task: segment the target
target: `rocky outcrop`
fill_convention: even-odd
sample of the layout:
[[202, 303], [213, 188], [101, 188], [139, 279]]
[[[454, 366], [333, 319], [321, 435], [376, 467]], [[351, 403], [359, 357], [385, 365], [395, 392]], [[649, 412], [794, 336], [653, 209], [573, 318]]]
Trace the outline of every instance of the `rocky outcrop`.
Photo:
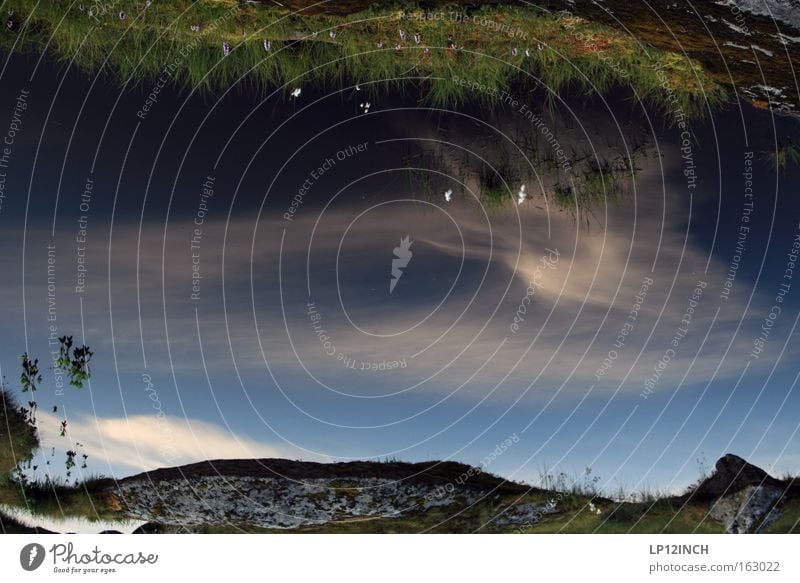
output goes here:
[[786, 492], [786, 484], [770, 476], [763, 470], [732, 454], [727, 454], [716, 462], [714, 473], [697, 487], [691, 495], [696, 500], [711, 500], [710, 515], [725, 525], [726, 532], [734, 534], [758, 532], [764, 531], [779, 515], [779, 505]]
[[779, 517], [779, 510], [776, 505], [783, 495], [784, 489], [770, 486], [747, 486], [743, 490], [719, 498], [713, 505], [710, 512], [712, 517], [725, 525], [726, 532], [732, 534], [740, 534], [758, 532], [762, 532]]
[[[213, 461], [154, 471], [123, 479], [104, 490], [122, 516], [147, 522], [136, 533], [202, 533], [217, 530], [249, 532], [267, 530], [305, 529], [324, 532], [329, 527], [378, 519], [397, 519], [415, 532], [419, 521], [440, 513], [449, 517], [472, 516], [455, 530], [470, 533], [488, 526], [490, 532], [528, 532], [543, 521], [571, 511], [569, 507], [562, 508], [563, 493], [540, 490], [531, 496], [532, 488], [483, 472], [478, 468], [452, 462], [400, 463], [356, 462], [325, 464], [274, 459]], [[682, 509], [689, 503], [704, 519], [709, 517], [723, 524], [726, 533], [764, 533], [779, 516], [783, 504], [797, 496], [796, 490], [739, 457], [729, 454], [717, 461], [714, 473], [688, 494], [667, 500]], [[619, 511], [625, 508], [647, 513], [652, 506], [622, 502], [610, 516], [613, 521], [633, 524], [633, 517]], [[597, 497], [585, 500], [585, 513], [602, 514]]]
[[[435, 507], [455, 506], [467, 508], [481, 499], [525, 492], [527, 487], [482, 472], [477, 468], [451, 462], [433, 462], [425, 464], [359, 462], [328, 464], [269, 459], [265, 460], [222, 460], [154, 471], [120, 480], [113, 493], [127, 517], [164, 525], [181, 525], [184, 529], [205, 525], [243, 526], [261, 528], [286, 529], [318, 526], [336, 522], [373, 518], [397, 518], [428, 510]], [[509, 521], [542, 514], [546, 509], [525, 508], [507, 513]]]
[[740, 457], [732, 454], [727, 454], [716, 462], [714, 473], [700, 484], [694, 492], [694, 498], [716, 499], [739, 491], [750, 486], [759, 486], [779, 488], [784, 488], [784, 483], [770, 476], [763, 470], [749, 463]]

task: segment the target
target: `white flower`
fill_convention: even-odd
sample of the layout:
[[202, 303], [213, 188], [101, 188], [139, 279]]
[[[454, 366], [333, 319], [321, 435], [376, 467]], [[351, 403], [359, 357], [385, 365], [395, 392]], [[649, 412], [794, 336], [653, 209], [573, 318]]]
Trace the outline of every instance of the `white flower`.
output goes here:
[[453, 192], [452, 189], [448, 189], [444, 194], [444, 197], [446, 202], [450, 202], [451, 201], [452, 193]]
[[520, 205], [526, 200], [527, 196], [525, 190], [526, 192], [526, 185], [522, 184], [520, 188], [518, 194], [518, 205]]
[[300, 89], [302, 88], [296, 88], [291, 92], [292, 97], [296, 98], [300, 96], [302, 90]]

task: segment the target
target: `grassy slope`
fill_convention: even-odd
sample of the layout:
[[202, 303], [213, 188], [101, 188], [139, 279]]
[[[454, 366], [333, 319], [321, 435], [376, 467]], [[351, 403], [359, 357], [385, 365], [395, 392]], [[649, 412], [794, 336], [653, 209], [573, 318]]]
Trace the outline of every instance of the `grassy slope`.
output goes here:
[[[348, 16], [296, 15], [271, 4], [239, 4], [232, 0], [212, 0], [156, 2], [143, 11], [144, 2], [127, 0], [106, 3], [114, 9], [89, 17], [87, 12], [92, 3], [81, 3], [8, 0], [4, 6], [14, 12], [15, 31], [0, 33], [0, 46], [45, 49], [91, 72], [109, 68], [126, 81], [142, 82], [145, 88], [171, 64], [176, 64], [167, 77], [194, 87], [224, 88], [250, 71], [245, 84], [261, 91], [288, 83], [287, 93], [297, 86], [318, 83], [332, 89], [356, 79], [363, 84], [375, 79], [382, 90], [407, 91], [408, 83], [388, 79], [423, 77], [422, 92], [429, 103], [454, 105], [468, 98], [491, 99], [489, 93], [520, 81], [533, 88], [537, 77], [554, 93], [574, 84], [591, 93], [593, 87], [602, 92], [618, 84], [631, 86], [643, 100], [663, 106], [668, 98], [655, 67], [665, 73], [668, 86], [683, 111], [699, 111], [707, 98], [716, 103], [725, 93], [697, 64], [675, 53], [640, 46], [634, 39], [611, 28], [572, 17], [563, 19], [531, 8], [488, 6], [471, 12], [468, 24], [452, 18], [446, 8], [439, 19], [420, 18], [421, 12], [376, 8]], [[455, 83], [454, 75], [485, 86], [487, 91], [477, 93]], [[402, 50], [395, 50], [400, 28], [408, 32]], [[448, 50], [449, 37], [464, 50]], [[223, 42], [231, 46], [230, 56], [223, 57]], [[264, 39], [272, 42], [269, 54], [263, 48]], [[414, 32], [421, 35], [420, 45], [412, 40]]]
[[9, 475], [17, 466], [17, 464], [28, 460], [39, 445], [38, 437], [34, 428], [28, 424], [21, 413], [15, 399], [6, 390], [0, 389], [0, 484], [6, 483]]
[[30, 425], [20, 411], [17, 402], [10, 393], [0, 389], [0, 504], [4, 504], [28, 509], [35, 514], [54, 516], [73, 515], [90, 518], [97, 517], [112, 517], [114, 513], [105, 494], [100, 491], [109, 484], [109, 480], [92, 480], [78, 487], [68, 487], [60, 483], [25, 482], [21, 484], [17, 478], [12, 478], [12, 473], [19, 463], [24, 465], [32, 458], [35, 451], [40, 446], [35, 428]]

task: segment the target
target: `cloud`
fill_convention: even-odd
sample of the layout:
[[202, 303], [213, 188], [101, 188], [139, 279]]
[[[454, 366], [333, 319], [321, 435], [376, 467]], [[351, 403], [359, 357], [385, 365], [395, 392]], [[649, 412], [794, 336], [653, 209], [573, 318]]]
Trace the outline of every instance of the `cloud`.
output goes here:
[[[308, 453], [301, 453], [291, 446], [260, 441], [235, 433], [211, 422], [165, 415], [148, 414], [125, 417], [95, 417], [85, 414], [69, 416], [66, 437], [59, 436], [59, 429], [62, 418], [50, 413], [39, 413], [37, 425], [42, 446], [40, 454], [48, 458], [55, 447], [56, 459], [60, 460], [66, 450], [78, 442], [83, 445], [74, 448], [79, 458], [83, 454], [89, 455], [87, 472], [113, 475], [117, 477], [154, 469], [191, 463], [209, 459], [279, 458], [308, 458]], [[47, 467], [58, 475], [63, 471], [60, 461], [56, 461]]]
[[[743, 274], [736, 282], [742, 292], [721, 304], [718, 293], [729, 267], [723, 251], [733, 249], [722, 230], [713, 259], [689, 227], [685, 186], [674, 148], [663, 158], [641, 159], [634, 192], [618, 204], [588, 210], [590, 221], [577, 220], [568, 212], [544, 211], [535, 180], [527, 180], [532, 200], [487, 218], [470, 198], [457, 196], [440, 210], [420, 198], [414, 203], [389, 204], [368, 192], [369, 214], [349, 202], [332, 204], [323, 214], [310, 198], [290, 223], [283, 219], [280, 199], [257, 219], [251, 214], [210, 216], [204, 224], [200, 255], [202, 301], [192, 302], [192, 222], [179, 213], [167, 223], [115, 223], [110, 253], [107, 238], [93, 238], [91, 283], [79, 309], [73, 295], [59, 294], [59, 329], [85, 329], [74, 315], [85, 312], [86, 336], [96, 353], [95, 371], [110, 375], [113, 339], [117, 372], [139, 374], [144, 350], [149, 371], [176, 372], [182, 383], [206, 382], [200, 373], [207, 369], [212, 383], [229, 385], [240, 377], [247, 390], [264, 385], [267, 361], [282, 383], [304, 391], [317, 391], [317, 378], [346, 393], [359, 382], [374, 397], [418, 384], [414, 391], [437, 397], [469, 382], [458, 394], [475, 400], [503, 381], [493, 398], [513, 399], [537, 377], [535, 396], [547, 398], [569, 378], [566, 389], [584, 393], [597, 379], [603, 361], [613, 354], [613, 366], [604, 368], [595, 395], [608, 396], [626, 378], [622, 391], [636, 395], [667, 352], [672, 359], [659, 384], [691, 383], [738, 374], [742, 354], [748, 355], [767, 297], [760, 293], [746, 306], [749, 281]], [[414, 240], [414, 257], [393, 295], [387, 296], [393, 247], [409, 233]], [[699, 280], [708, 282], [686, 336], [671, 354], [671, 344], [689, 307], [689, 298]], [[307, 301], [314, 300], [338, 354], [326, 355], [305, 310]], [[654, 282], [622, 347], [618, 341], [637, 294], [648, 277]], [[44, 268], [26, 274], [31, 306], [43, 307]], [[362, 374], [360, 365], [405, 359], [407, 366], [384, 374]], [[517, 333], [509, 330], [534, 278], [538, 287]], [[547, 248], [559, 250], [558, 267], [536, 275]], [[457, 278], [453, 269], [463, 259], [466, 267], [444, 302], [437, 308], [448, 288], [431, 282]], [[31, 337], [46, 338], [46, 317], [31, 318]], [[71, 257], [61, 256], [59, 282], [72, 282]], [[22, 294], [18, 286], [4, 288], [10, 306]], [[751, 364], [750, 370], [763, 370], [772, 363], [765, 358]], [[46, 232], [28, 234], [33, 239], [49, 240]], [[357, 373], [341, 365], [356, 360]], [[378, 336], [417, 325], [406, 333]], [[454, 157], [453, 175], [464, 163]], [[18, 318], [15, 310], [7, 310], [6, 318]], [[110, 335], [112, 305], [114, 339]], [[319, 200], [330, 198], [320, 189]]]

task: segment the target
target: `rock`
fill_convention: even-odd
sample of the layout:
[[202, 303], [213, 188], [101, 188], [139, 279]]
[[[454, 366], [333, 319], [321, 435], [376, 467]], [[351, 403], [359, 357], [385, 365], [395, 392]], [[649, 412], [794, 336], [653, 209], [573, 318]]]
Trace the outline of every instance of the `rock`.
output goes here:
[[715, 499], [730, 495], [752, 486], [760, 486], [781, 489], [785, 488], [784, 483], [770, 476], [763, 470], [747, 462], [743, 459], [733, 454], [727, 454], [716, 462], [715, 471], [711, 476], [702, 482], [692, 494], [694, 499]]
[[546, 502], [542, 504], [524, 503], [515, 505], [509, 508], [492, 522], [496, 526], [533, 526], [537, 524], [545, 514], [554, 514], [556, 510], [556, 502]]
[[726, 532], [730, 534], [740, 534], [764, 531], [769, 525], [777, 519], [779, 513], [775, 505], [777, 501], [781, 499], [785, 489], [777, 487], [757, 485], [746, 487], [733, 494], [721, 497], [713, 505], [710, 512], [711, 516], [725, 525]]
[[196, 529], [190, 528], [183, 525], [177, 525], [163, 524], [155, 522], [151, 522], [142, 525], [133, 531], [132, 534], [193, 534], [202, 532]]
[[282, 529], [320, 526], [337, 521], [372, 518], [393, 518], [447, 506], [468, 507], [477, 500], [490, 495], [521, 495], [529, 490], [524, 486], [486, 473], [479, 468], [451, 462], [404, 463], [400, 462], [345, 462], [329, 464], [273, 459], [256, 460], [219, 460], [157, 470], [124, 479], [109, 487], [124, 505], [124, 516], [149, 522], [136, 532], [172, 532], [175, 527], [190, 531], [213, 525]]
[[763, 470], [732, 454], [727, 454], [716, 462], [714, 473], [702, 482], [690, 495], [695, 500], [712, 500], [710, 515], [725, 525], [726, 532], [732, 534], [760, 532], [766, 529], [779, 515], [778, 505], [787, 492], [787, 484], [772, 477]]

